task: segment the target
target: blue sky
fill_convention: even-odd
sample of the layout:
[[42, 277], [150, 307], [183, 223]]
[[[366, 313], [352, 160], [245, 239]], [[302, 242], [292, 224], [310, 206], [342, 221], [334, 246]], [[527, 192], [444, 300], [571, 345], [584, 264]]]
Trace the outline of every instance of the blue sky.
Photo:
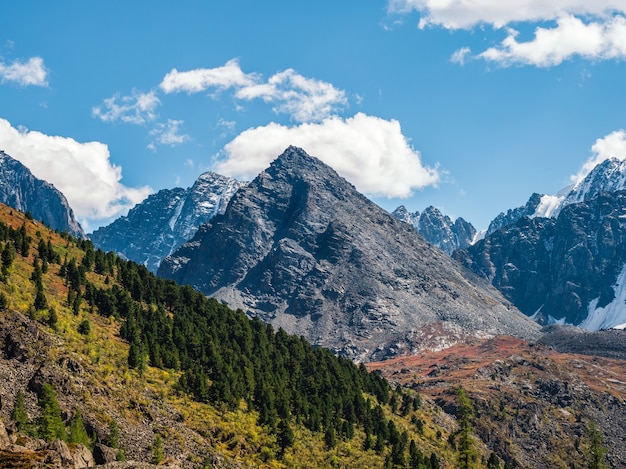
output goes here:
[[276, 2], [241, 1], [0, 2], [0, 148], [63, 191], [88, 232], [114, 219], [151, 192], [177, 186], [188, 187], [203, 171], [214, 170], [241, 178], [251, 178], [291, 143], [324, 160], [388, 211], [403, 203], [412, 212], [433, 204], [452, 217], [462, 216], [481, 229], [501, 211], [524, 204], [532, 192], [554, 193], [588, 170], [590, 163], [612, 156], [626, 158], [626, 97], [626, 0], [561, 0], [550, 2], [531, 0], [477, 0], [466, 4], [433, 0], [363, 0]]

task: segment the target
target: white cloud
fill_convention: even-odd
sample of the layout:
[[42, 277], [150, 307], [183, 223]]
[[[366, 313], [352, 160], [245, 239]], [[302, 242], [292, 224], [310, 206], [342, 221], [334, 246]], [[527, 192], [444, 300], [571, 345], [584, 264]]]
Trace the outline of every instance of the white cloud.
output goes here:
[[402, 132], [398, 121], [383, 119], [359, 113], [345, 120], [338, 117], [330, 117], [319, 123], [305, 123], [293, 128], [273, 123], [266, 126], [248, 129], [225, 146], [223, 152], [225, 158], [216, 165], [217, 172], [247, 180], [253, 178], [290, 145], [299, 146], [310, 154], [319, 158], [356, 186], [358, 190], [369, 195], [393, 197], [409, 197], [414, 190], [437, 184], [441, 176], [437, 169], [424, 166], [421, 161], [420, 153], [413, 149]]
[[[488, 25], [497, 29], [507, 27], [507, 36], [498, 46], [490, 48], [475, 56], [505, 66], [517, 64], [544, 67], [559, 65], [563, 61], [576, 56], [589, 60], [626, 59], [626, 0], [506, 0], [474, 0], [470, 1], [452, 0], [389, 0], [389, 11], [402, 14], [417, 11], [421, 16], [419, 24], [420, 28], [439, 26], [448, 29], [470, 29], [480, 25]], [[535, 39], [525, 42], [518, 42], [518, 30], [512, 26], [519, 23], [536, 24]], [[451, 57], [451, 61], [463, 64], [470, 50], [464, 47], [457, 50]], [[555, 23], [555, 27], [546, 27], [544, 22]]]
[[184, 72], [180, 72], [176, 69], [172, 69], [163, 79], [159, 86], [166, 94], [178, 92], [196, 93], [204, 91], [210, 88], [216, 88], [219, 90], [224, 90], [235, 87], [242, 87], [252, 85], [258, 80], [255, 74], [247, 74], [242, 71], [240, 67], [237, 59], [232, 59], [223, 66], [214, 68], [200, 68]]
[[211, 90], [221, 92], [232, 89], [236, 99], [248, 101], [258, 99], [274, 105], [274, 112], [288, 114], [297, 122], [320, 121], [347, 105], [347, 99], [344, 91], [336, 88], [330, 83], [305, 77], [290, 69], [275, 73], [265, 83], [259, 73], [244, 73], [236, 59], [232, 59], [223, 66], [215, 68], [204, 68], [183, 72], [174, 69], [166, 75], [159, 86], [166, 94], [178, 92], [196, 93]]
[[121, 215], [152, 192], [151, 187], [130, 188], [121, 184], [122, 172], [120, 167], [111, 163], [108, 147], [100, 142], [81, 143], [71, 138], [46, 135], [40, 132], [14, 128], [8, 121], [0, 118], [0, 147], [9, 155], [21, 162], [31, 170], [35, 176], [53, 184], [65, 195], [84, 229], [89, 230], [92, 225], [99, 226], [99, 221], [112, 219]]
[[185, 122], [181, 120], [168, 119], [166, 123], [157, 123], [154, 129], [150, 131], [150, 135], [155, 138], [155, 141], [149, 145], [149, 148], [154, 149], [154, 144], [155, 142], [163, 145], [167, 145], [174, 146], [183, 143], [191, 139], [188, 135], [182, 134], [180, 132], [180, 126]]
[[389, 0], [389, 11], [396, 13], [408, 13], [412, 11], [417, 11], [421, 14], [420, 27], [433, 26], [442, 26], [448, 29], [468, 29], [480, 24], [488, 24], [498, 28], [517, 22], [536, 22], [555, 19], [569, 15], [606, 17], [614, 12], [626, 13], [626, 3], [622, 0], [506, 0], [474, 0], [470, 1], [450, 0]]
[[454, 63], [459, 63], [460, 65], [464, 65], [466, 56], [470, 55], [471, 53], [471, 49], [467, 47], [464, 47], [454, 52], [450, 60]]
[[584, 58], [593, 60], [626, 59], [626, 18], [622, 16], [616, 16], [604, 22], [593, 22], [585, 23], [580, 19], [571, 15], [557, 19], [557, 26], [553, 28], [547, 28], [537, 27], [533, 40], [526, 42], [518, 42], [516, 38], [518, 34], [517, 30], [509, 29], [508, 35], [498, 47], [489, 48], [477, 57], [506, 66], [516, 64], [548, 67], [557, 65], [574, 56], [580, 56]]
[[288, 69], [271, 76], [267, 82], [243, 87], [236, 92], [236, 97], [244, 100], [261, 99], [269, 103], [275, 103], [274, 112], [288, 114], [298, 122], [319, 121], [330, 116], [337, 110], [347, 105], [347, 99], [344, 91], [338, 89], [329, 83], [304, 77], [292, 69]]
[[626, 160], [626, 131], [622, 129], [613, 132], [602, 138], [597, 139], [595, 143], [591, 148], [593, 155], [586, 161], [577, 174], [570, 177], [573, 184], [583, 180], [598, 164], [610, 158], [617, 158], [621, 160]]
[[44, 65], [44, 60], [40, 57], [34, 57], [25, 62], [16, 60], [9, 64], [0, 62], [0, 80], [2, 83], [13, 82], [23, 86], [48, 86], [47, 75], [48, 77], [48, 71]]
[[92, 115], [99, 118], [105, 122], [114, 122], [119, 121], [138, 125], [142, 125], [149, 121], [154, 120], [157, 116], [156, 109], [160, 104], [160, 100], [153, 91], [146, 93], [139, 92], [138, 90], [133, 90], [131, 96], [122, 96], [116, 95], [110, 98], [104, 99], [103, 105], [92, 108]]

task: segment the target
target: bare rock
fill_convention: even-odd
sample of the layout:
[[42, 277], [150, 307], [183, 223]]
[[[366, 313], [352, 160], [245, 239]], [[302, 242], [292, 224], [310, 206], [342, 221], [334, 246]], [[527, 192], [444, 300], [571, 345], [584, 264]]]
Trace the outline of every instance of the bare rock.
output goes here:
[[103, 464], [113, 463], [117, 461], [118, 450], [110, 447], [103, 444], [97, 444], [94, 448], [93, 454], [96, 464], [102, 465]]
[[75, 469], [81, 469], [95, 466], [95, 462], [94, 457], [92, 453], [88, 448], [81, 444], [79, 444], [74, 450], [72, 455]]
[[0, 449], [4, 449], [10, 445], [11, 441], [5, 427], [3, 422], [1, 420], [0, 422]]

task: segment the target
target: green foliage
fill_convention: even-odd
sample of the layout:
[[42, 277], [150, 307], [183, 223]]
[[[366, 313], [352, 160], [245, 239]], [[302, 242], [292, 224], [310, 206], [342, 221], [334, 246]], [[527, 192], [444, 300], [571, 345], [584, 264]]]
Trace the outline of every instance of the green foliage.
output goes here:
[[41, 394], [38, 403], [40, 408], [41, 414], [39, 421], [39, 436], [46, 441], [52, 441], [56, 439], [67, 440], [66, 430], [61, 417], [61, 413], [54, 388], [48, 383], [43, 385]]
[[26, 410], [25, 404], [24, 393], [20, 388], [17, 393], [12, 411], [10, 417], [15, 422], [17, 430], [20, 432], [29, 433], [31, 429], [31, 423]]
[[69, 442], [73, 443], [82, 444], [88, 447], [92, 446], [91, 445], [91, 440], [85, 428], [83, 420], [81, 411], [77, 408], [73, 417], [70, 423], [70, 429]]
[[3, 310], [7, 308], [9, 304], [9, 302], [7, 296], [2, 292], [0, 292], [0, 310]]
[[608, 466], [605, 463], [605, 459], [607, 452], [607, 448], [602, 445], [603, 439], [602, 433], [601, 431], [594, 422], [590, 422], [587, 432], [588, 446], [585, 456], [588, 469], [604, 469]]
[[164, 458], [163, 440], [161, 434], [156, 434], [152, 447], [152, 464], [158, 464], [162, 462]]
[[324, 437], [324, 441], [327, 447], [329, 448], [333, 448], [336, 446], [337, 442], [334, 426], [333, 428], [332, 426], [327, 428]]
[[457, 391], [457, 402], [458, 406], [457, 413], [457, 418], [459, 422], [458, 442], [457, 447], [459, 454], [459, 469], [469, 469], [473, 466], [473, 462], [477, 454], [474, 445], [474, 440], [472, 436], [472, 425], [471, 421], [474, 414], [473, 406], [464, 388], [459, 387]]
[[77, 330], [80, 334], [85, 335], [89, 335], [89, 334], [91, 330], [91, 325], [89, 319], [86, 318], [80, 322], [77, 328]]
[[45, 310], [48, 306], [47, 299], [43, 290], [44, 289], [38, 287], [36, 291], [35, 298], [33, 304], [34, 307], [36, 311], [38, 311]]
[[116, 420], [112, 420], [109, 424], [108, 431], [108, 436], [106, 442], [107, 445], [112, 448], [119, 448], [119, 427]]
[[494, 453], [496, 452], [491, 452], [490, 456], [487, 462], [487, 469], [500, 469], [501, 467], [500, 460], [496, 454]]

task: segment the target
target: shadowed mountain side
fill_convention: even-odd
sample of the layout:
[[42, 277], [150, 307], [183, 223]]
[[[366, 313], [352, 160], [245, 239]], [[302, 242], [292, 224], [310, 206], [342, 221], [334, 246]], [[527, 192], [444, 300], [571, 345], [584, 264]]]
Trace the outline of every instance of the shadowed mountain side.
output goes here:
[[366, 198], [328, 166], [298, 148], [290, 147], [253, 181], [234, 195], [225, 213], [200, 228], [193, 239], [163, 261], [158, 274], [190, 285], [235, 307], [241, 308], [291, 333], [301, 334], [314, 343], [359, 360], [379, 359], [413, 347], [422, 327], [439, 321], [452, 329], [460, 327], [471, 335], [484, 337], [506, 334], [535, 339], [539, 334], [538, 326], [520, 313], [493, 288], [485, 283], [477, 284], [464, 275], [459, 264], [428, 243], [410, 226], [398, 220]]

